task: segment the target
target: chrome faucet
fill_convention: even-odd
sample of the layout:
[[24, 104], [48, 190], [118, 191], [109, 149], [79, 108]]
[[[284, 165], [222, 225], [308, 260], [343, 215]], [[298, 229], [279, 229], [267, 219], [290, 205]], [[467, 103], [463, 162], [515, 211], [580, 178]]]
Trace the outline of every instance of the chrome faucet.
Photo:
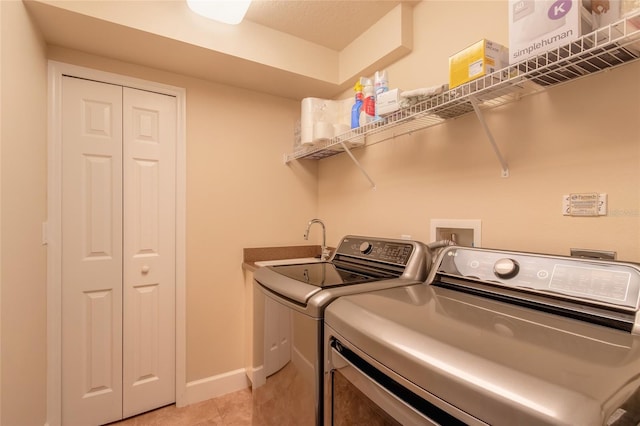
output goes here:
[[308, 241], [309, 231], [311, 226], [315, 223], [319, 223], [322, 227], [322, 235], [321, 258], [322, 261], [328, 260], [330, 253], [326, 246], [326, 229], [324, 223], [319, 219], [313, 219], [309, 221], [309, 222], [306, 230], [304, 234], [304, 239]]

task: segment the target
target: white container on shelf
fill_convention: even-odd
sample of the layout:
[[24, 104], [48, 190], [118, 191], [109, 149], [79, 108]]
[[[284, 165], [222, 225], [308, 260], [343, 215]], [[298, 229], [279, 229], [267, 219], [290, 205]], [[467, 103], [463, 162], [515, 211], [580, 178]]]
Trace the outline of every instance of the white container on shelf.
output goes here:
[[400, 102], [401, 98], [400, 96], [402, 92], [400, 89], [396, 88], [396, 89], [389, 90], [378, 95], [376, 99], [376, 109], [377, 115], [382, 117], [397, 111], [400, 109]]
[[345, 128], [350, 128], [349, 121], [350, 115], [351, 100], [332, 100], [308, 97], [302, 100], [301, 106], [300, 143], [303, 145], [314, 145], [318, 143], [326, 142], [343, 132]]
[[509, 0], [509, 63], [512, 64], [566, 44], [582, 36], [584, 26], [584, 32], [591, 31], [590, 14], [587, 20], [583, 20], [582, 7], [582, 0]]

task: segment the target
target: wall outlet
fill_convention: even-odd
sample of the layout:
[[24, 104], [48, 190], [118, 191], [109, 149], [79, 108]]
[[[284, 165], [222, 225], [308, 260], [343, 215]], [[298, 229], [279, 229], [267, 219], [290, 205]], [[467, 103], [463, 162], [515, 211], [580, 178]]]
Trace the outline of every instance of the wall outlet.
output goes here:
[[461, 246], [476, 247], [481, 247], [481, 220], [442, 219], [433, 219], [430, 221], [431, 231], [431, 241], [450, 240]]

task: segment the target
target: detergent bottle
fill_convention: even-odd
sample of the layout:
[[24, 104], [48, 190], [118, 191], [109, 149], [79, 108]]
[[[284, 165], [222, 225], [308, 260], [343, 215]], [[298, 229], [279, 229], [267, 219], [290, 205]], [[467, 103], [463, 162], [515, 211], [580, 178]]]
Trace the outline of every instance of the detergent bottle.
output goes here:
[[362, 77], [360, 81], [363, 88], [363, 97], [364, 95], [363, 103], [364, 117], [360, 124], [362, 125], [370, 123], [375, 120], [375, 95], [373, 83], [371, 79]]
[[354, 129], [360, 126], [360, 114], [362, 109], [363, 103], [363, 88], [359, 80], [354, 87], [354, 91], [356, 92], [355, 97], [355, 102], [352, 108], [351, 115], [351, 128]]

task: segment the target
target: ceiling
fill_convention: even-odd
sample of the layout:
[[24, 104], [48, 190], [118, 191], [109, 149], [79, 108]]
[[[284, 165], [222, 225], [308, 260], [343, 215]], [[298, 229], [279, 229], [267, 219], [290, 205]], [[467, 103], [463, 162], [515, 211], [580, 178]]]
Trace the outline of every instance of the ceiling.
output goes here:
[[298, 37], [334, 50], [341, 50], [400, 3], [407, 3], [414, 4], [419, 1], [374, 0], [254, 0], [250, 6], [245, 19], [270, 28]]
[[334, 98], [353, 86], [353, 81], [362, 75], [372, 75], [375, 70], [382, 69], [410, 52], [412, 47], [412, 9], [420, 0], [253, 0], [244, 22], [236, 26], [221, 24], [196, 15], [188, 9], [184, 0], [23, 0], [47, 44], [64, 48], [229, 85], [295, 99], [307, 97]]

